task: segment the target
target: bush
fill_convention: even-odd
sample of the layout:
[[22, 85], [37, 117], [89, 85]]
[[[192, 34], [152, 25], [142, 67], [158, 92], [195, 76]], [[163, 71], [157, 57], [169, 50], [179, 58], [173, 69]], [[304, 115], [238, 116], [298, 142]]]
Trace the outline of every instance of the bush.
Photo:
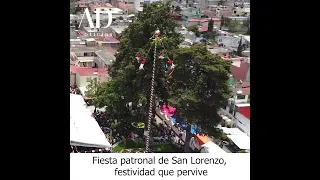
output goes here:
[[116, 130], [117, 124], [113, 123], [112, 124], [111, 122], [110, 129], [114, 130], [115, 128]]
[[188, 32], [189, 31], [196, 32], [198, 29], [197, 25], [195, 25], [187, 27]]
[[127, 141], [125, 137], [123, 136], [121, 137], [122, 141], [122, 144], [125, 146], [127, 146]]
[[240, 150], [240, 151], [237, 152], [239, 153], [248, 153], [244, 150]]

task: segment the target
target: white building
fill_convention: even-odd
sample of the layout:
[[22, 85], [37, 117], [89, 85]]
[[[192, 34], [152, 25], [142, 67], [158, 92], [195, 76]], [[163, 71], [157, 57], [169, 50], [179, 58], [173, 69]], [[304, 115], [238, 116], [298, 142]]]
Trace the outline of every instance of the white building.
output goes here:
[[216, 37], [216, 39], [217, 43], [223, 47], [228, 47], [237, 48], [239, 45], [241, 37], [240, 39], [240, 37], [226, 36], [220, 36]]
[[243, 44], [241, 45], [246, 45], [246, 47], [250, 47], [250, 36], [242, 36], [244, 37], [238, 36], [217, 36], [216, 39], [217, 43], [223, 47], [227, 47], [236, 48], [238, 47], [241, 39], [242, 39], [241, 43]]
[[145, 4], [149, 4], [155, 2], [159, 2], [159, 1], [164, 3], [168, 0], [135, 0], [134, 3], [135, 8], [135, 12], [139, 12], [143, 11], [143, 5]]
[[71, 58], [70, 56], [70, 64], [79, 67], [89, 67], [91, 68], [96, 67], [101, 68], [105, 68], [111, 64], [116, 58], [111, 54], [106, 51], [108, 50], [98, 50], [97, 48], [93, 47], [72, 47], [71, 50], [71, 55], [74, 56], [75, 56], [75, 58]]
[[87, 92], [87, 87], [93, 79], [98, 78], [96, 79], [100, 82], [106, 82], [110, 80], [111, 78], [108, 74], [107, 68], [98, 68], [86, 67], [70, 66], [70, 85], [77, 85], [79, 88], [82, 94], [85, 95], [86, 90]]
[[237, 111], [239, 111], [235, 113], [235, 117], [237, 121], [236, 122], [238, 128], [249, 136], [250, 136], [250, 104], [238, 104], [237, 107]]

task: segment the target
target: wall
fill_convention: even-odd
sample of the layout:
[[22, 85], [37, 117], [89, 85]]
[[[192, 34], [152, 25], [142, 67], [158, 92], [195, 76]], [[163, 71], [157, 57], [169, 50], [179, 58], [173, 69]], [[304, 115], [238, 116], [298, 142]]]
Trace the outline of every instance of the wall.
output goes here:
[[91, 82], [87, 82], [87, 78], [91, 78], [92, 79], [98, 76], [80, 76], [78, 73], [76, 76], [76, 82], [78, 87], [87, 87], [87, 85]]
[[75, 80], [76, 74], [72, 73], [70, 73], [70, 86], [72, 86], [77, 82]]
[[234, 6], [234, 4], [235, 0], [224, 0], [223, 2], [222, 0], [222, 5], [225, 6]]
[[245, 98], [243, 99], [238, 99], [237, 97], [236, 101], [236, 104], [243, 103], [247, 103], [248, 101], [249, 95], [245, 95]]
[[250, 120], [246, 118], [246, 117], [241, 114], [237, 112], [235, 116], [237, 120], [237, 127], [249, 136], [250, 136]]
[[236, 37], [220, 36], [219, 36], [215, 39], [217, 39], [217, 43], [219, 44], [223, 44], [225, 48], [226, 47], [232, 47], [237, 48], [239, 44], [240, 38]]
[[142, 5], [144, 1], [145, 0], [135, 0], [134, 3], [134, 5], [135, 9], [139, 9], [137, 8], [144, 6]]
[[188, 27], [196, 25], [200, 25], [200, 22], [187, 22], [186, 20], [185, 25], [185, 27]]
[[246, 76], [246, 81], [250, 81], [250, 63], [249, 65], [249, 69]]

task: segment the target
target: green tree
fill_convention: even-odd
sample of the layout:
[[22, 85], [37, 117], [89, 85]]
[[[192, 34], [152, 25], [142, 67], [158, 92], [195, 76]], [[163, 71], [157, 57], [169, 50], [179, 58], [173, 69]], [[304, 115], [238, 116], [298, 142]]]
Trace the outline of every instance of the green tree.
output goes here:
[[227, 26], [229, 31], [232, 32], [236, 32], [239, 25], [239, 21], [235, 20], [230, 20], [232, 21], [228, 22], [228, 26]]
[[208, 31], [211, 32], [213, 31], [214, 20], [213, 22], [212, 18], [208, 23]]
[[177, 120], [183, 120], [188, 124], [187, 133], [185, 144], [185, 152], [188, 152], [189, 148], [189, 142], [191, 137], [190, 132], [190, 125], [194, 124], [200, 127], [205, 132], [211, 135], [217, 134], [216, 125], [221, 121], [221, 117], [217, 113], [221, 106], [230, 96], [230, 90], [227, 82], [229, 78], [230, 68], [230, 62], [224, 60], [220, 57], [212, 55], [204, 45], [195, 45], [189, 48], [182, 48], [177, 50], [174, 59], [176, 63], [175, 71], [169, 81], [172, 83], [170, 87], [170, 97], [168, 100], [170, 104], [176, 107], [178, 111]]
[[197, 37], [201, 36], [200, 35], [200, 32], [198, 30], [198, 26], [197, 25], [193, 25], [186, 28], [188, 29], [186, 30], [194, 32]]
[[211, 39], [209, 40], [214, 40], [216, 35], [216, 33], [213, 29], [213, 27], [214, 21], [211, 19], [208, 24], [208, 31], [204, 33], [204, 38], [209, 39], [207, 40]]
[[238, 45], [236, 54], [239, 56], [242, 56], [243, 47], [242, 42], [242, 36], [241, 38]]
[[198, 29], [197, 25], [194, 25], [187, 27], [188, 31], [196, 32]]
[[87, 89], [85, 93], [86, 96], [91, 98], [95, 96], [97, 89], [100, 83], [98, 82], [97, 78], [93, 78], [95, 79], [91, 79], [90, 83], [87, 85], [86, 89]]
[[247, 28], [246, 34], [249, 35], [250, 35], [250, 17], [245, 21], [243, 22], [243, 26]]
[[75, 13], [75, 9], [73, 4], [70, 4], [70, 14], [74, 14]]
[[[93, 104], [98, 107], [102, 107], [107, 106], [106, 110], [111, 118], [117, 119], [123, 123], [136, 122], [140, 121], [145, 122], [147, 115], [149, 105], [150, 87], [151, 80], [153, 55], [154, 47], [150, 38], [158, 28], [161, 35], [165, 36], [161, 44], [158, 44], [157, 52], [159, 52], [165, 48], [169, 57], [173, 55], [172, 51], [178, 49], [178, 45], [182, 42], [182, 36], [174, 31], [180, 25], [175, 21], [170, 9], [172, 8], [169, 3], [164, 4], [157, 2], [144, 6], [144, 11], [138, 14], [137, 19], [126, 29], [122, 33], [119, 47], [115, 62], [109, 67], [109, 74], [113, 79], [107, 83], [100, 83], [93, 99]], [[168, 93], [166, 87], [166, 75], [164, 71], [164, 61], [158, 60], [156, 63], [156, 67], [155, 96], [164, 100], [168, 99]], [[139, 70], [139, 64], [135, 58], [138, 53], [142, 53], [148, 62], [144, 66], [144, 70]], [[127, 105], [130, 101], [132, 104], [132, 111], [129, 111]]]

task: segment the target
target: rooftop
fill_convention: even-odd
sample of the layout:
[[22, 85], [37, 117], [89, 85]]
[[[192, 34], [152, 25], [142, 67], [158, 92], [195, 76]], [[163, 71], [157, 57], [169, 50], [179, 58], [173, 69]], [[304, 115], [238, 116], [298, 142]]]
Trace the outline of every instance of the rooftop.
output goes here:
[[112, 62], [113, 61], [117, 58], [111, 54], [107, 51], [100, 50], [96, 52], [97, 56], [102, 59], [105, 63], [106, 65], [110, 65]]
[[112, 28], [117, 34], [121, 34], [122, 32], [123, 30], [124, 32], [124, 28], [125, 29], [129, 26], [110, 26], [110, 28]]
[[232, 65], [231, 68], [231, 73], [236, 80], [238, 81], [242, 80], [242, 81], [246, 80], [246, 76], [249, 69], [249, 64], [247, 63], [240, 63], [240, 67], [239, 67]]
[[216, 48], [208, 49], [208, 51], [209, 51], [213, 54], [225, 53], [229, 53], [231, 51], [225, 48], [219, 47]]
[[250, 120], [250, 106], [245, 106], [247, 107], [238, 107], [238, 112]]
[[91, 9], [92, 8], [110, 8], [114, 7], [110, 4], [108, 3], [105, 5], [92, 5]]
[[250, 36], [243, 36], [245, 40], [247, 40], [250, 44]]
[[188, 19], [188, 22], [207, 22], [211, 20], [212, 19], [214, 21], [221, 21], [221, 19], [219, 18], [195, 18], [191, 19]]
[[243, 88], [251, 87], [250, 86], [250, 82], [244, 82], [239, 85]]
[[119, 8], [124, 9], [133, 9], [134, 8], [134, 4], [126, 4], [122, 2], [120, 2], [118, 3], [119, 7]]
[[112, 37], [107, 37], [104, 39], [105, 40], [101, 42], [104, 43], [116, 44], [120, 43], [120, 41]]
[[232, 17], [228, 17], [226, 18], [233, 19], [248, 19], [248, 17], [244, 16], [230, 16]]
[[114, 55], [118, 52], [117, 51], [111, 48], [107, 48], [106, 51], [111, 54]]
[[72, 73], [75, 73], [80, 75], [81, 76], [88, 76], [103, 75], [103, 76], [108, 75], [108, 73], [107, 68], [100, 68], [84, 67], [74, 66], [70, 66], [70, 69]]
[[208, 31], [208, 26], [203, 26], [197, 30], [200, 32], [204, 32]]
[[246, 88], [238, 87], [237, 88], [233, 88], [232, 91], [234, 93], [240, 94], [243, 95], [250, 95], [250, 87], [244, 87]]
[[77, 46], [79, 47], [72, 47], [70, 48], [71, 52], [77, 53], [92, 52], [96, 52], [98, 49], [94, 47], [90, 47], [82, 46], [83, 47]]

